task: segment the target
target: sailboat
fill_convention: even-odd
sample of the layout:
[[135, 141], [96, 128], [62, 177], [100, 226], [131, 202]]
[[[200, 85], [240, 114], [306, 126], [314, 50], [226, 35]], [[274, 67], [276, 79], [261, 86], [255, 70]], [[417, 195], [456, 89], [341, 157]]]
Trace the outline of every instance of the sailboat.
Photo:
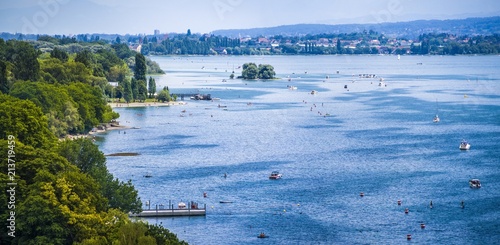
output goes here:
[[[439, 115], [438, 117], [438, 113], [436, 110], [436, 115], [434, 116], [433, 121], [434, 123], [438, 123], [440, 120]], [[437, 103], [437, 98], [436, 100], [436, 105]]]

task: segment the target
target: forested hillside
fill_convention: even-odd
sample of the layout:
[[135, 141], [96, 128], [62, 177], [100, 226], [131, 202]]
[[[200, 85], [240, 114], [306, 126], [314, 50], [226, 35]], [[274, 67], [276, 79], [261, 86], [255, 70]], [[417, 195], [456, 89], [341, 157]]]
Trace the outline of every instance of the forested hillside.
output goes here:
[[[31, 42], [13, 40], [5, 41], [0, 38], [0, 149], [2, 153], [0, 181], [4, 187], [0, 195], [0, 218], [3, 222], [4, 231], [0, 233], [1, 244], [185, 244], [165, 228], [140, 222], [134, 222], [128, 218], [128, 213], [141, 211], [142, 203], [132, 183], [116, 179], [107, 169], [105, 156], [90, 139], [59, 140], [67, 134], [86, 133], [100, 123], [111, 121], [119, 116], [107, 104], [111, 91], [117, 92], [108, 82], [126, 83], [135, 79], [139, 83], [146, 83], [146, 62], [143, 55], [130, 51], [126, 45], [112, 45], [100, 43], [64, 43], [60, 39]], [[127, 63], [132, 58], [137, 63], [131, 70]]]

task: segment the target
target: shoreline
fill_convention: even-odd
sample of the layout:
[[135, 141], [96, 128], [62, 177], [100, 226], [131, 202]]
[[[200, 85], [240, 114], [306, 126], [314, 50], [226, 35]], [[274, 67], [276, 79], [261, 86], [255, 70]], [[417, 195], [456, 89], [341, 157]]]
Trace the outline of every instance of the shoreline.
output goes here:
[[181, 105], [184, 105], [188, 103], [183, 101], [178, 102], [176, 101], [173, 101], [169, 102], [140, 102], [124, 103], [122, 102], [118, 103], [114, 102], [112, 103], [108, 103], [108, 105], [112, 108], [125, 108], [130, 107], [134, 108], [143, 107], [153, 107]]

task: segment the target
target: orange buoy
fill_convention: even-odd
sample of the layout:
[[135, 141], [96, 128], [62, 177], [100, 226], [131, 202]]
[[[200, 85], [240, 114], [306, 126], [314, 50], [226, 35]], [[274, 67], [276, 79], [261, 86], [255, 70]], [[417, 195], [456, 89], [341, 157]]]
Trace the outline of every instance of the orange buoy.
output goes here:
[[360, 192], [360, 197], [363, 197], [364, 195], [364, 193], [362, 192]]
[[409, 213], [409, 209], [407, 208], [405, 208], [405, 214], [408, 214]]
[[407, 240], [411, 240], [411, 234], [407, 234]]
[[399, 200], [397, 201], [398, 205], [401, 205], [401, 200]]
[[423, 223], [420, 224], [421, 229], [424, 229], [425, 228], [425, 224]]

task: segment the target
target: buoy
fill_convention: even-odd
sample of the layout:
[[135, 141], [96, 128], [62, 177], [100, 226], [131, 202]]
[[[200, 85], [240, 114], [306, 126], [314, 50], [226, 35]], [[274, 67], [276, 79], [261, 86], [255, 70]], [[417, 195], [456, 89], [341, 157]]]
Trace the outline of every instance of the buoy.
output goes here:
[[400, 207], [401, 204], [401, 200], [398, 200], [397, 202]]
[[425, 228], [425, 224], [423, 223], [420, 224], [421, 229], [424, 229]]
[[405, 214], [408, 214], [409, 213], [409, 209], [407, 208], [405, 208]]
[[363, 197], [364, 195], [364, 193], [362, 192], [360, 192], [360, 197]]
[[430, 202], [430, 208], [432, 209], [433, 208], [433, 204], [431, 200]]
[[411, 234], [407, 234], [407, 240], [411, 240]]

